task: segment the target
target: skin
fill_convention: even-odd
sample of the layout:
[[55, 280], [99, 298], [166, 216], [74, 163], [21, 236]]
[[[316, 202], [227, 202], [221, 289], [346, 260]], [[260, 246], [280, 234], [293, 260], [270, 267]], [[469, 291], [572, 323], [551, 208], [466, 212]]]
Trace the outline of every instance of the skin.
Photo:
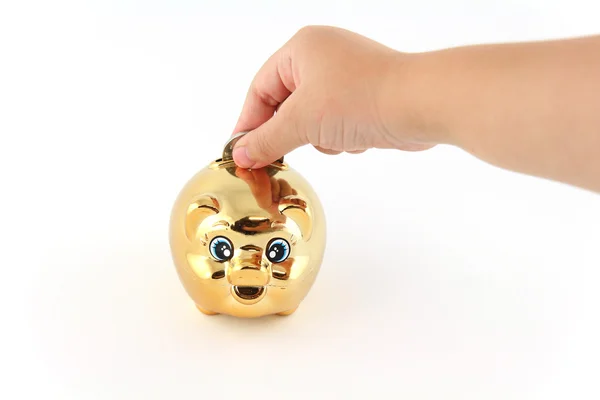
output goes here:
[[232, 133], [250, 131], [237, 142], [232, 156], [241, 168], [260, 168], [301, 146], [310, 145], [327, 154], [359, 153], [372, 148], [422, 151], [439, 144], [456, 146], [486, 162], [510, 170], [561, 182], [600, 193], [600, 36], [520, 43], [494, 44], [460, 47], [422, 53], [403, 53], [344, 29], [322, 26], [310, 26], [302, 29], [268, 59], [252, 81], [238, 121]]

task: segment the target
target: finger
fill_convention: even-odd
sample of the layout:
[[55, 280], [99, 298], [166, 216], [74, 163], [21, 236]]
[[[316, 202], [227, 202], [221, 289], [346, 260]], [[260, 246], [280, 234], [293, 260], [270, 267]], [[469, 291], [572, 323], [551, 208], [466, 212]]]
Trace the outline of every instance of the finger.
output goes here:
[[280, 197], [280, 187], [278, 179], [271, 177], [271, 184], [272, 198], [273, 202], [278, 202]]
[[253, 192], [256, 199], [257, 203], [260, 207], [264, 209], [268, 209], [271, 205], [273, 201], [272, 196], [272, 190], [270, 178], [265, 169], [259, 169], [257, 170], [252, 170], [251, 172], [254, 177], [254, 183], [255, 183]]
[[249, 131], [257, 128], [271, 118], [278, 107], [295, 89], [295, 85], [291, 69], [291, 61], [289, 58], [289, 50], [284, 47], [271, 56], [260, 69], [255, 76], [247, 93], [243, 107], [233, 132], [233, 134], [243, 131]]
[[347, 151], [347, 153], [354, 154], [360, 154], [365, 152], [367, 150], [355, 150], [353, 151]]
[[232, 155], [237, 165], [244, 168], [260, 168], [268, 165], [293, 150], [307, 143], [306, 135], [301, 134], [298, 127], [305, 124], [299, 120], [295, 105], [297, 97], [301, 93], [297, 90], [284, 102], [277, 113], [270, 119], [259, 127], [242, 136], [235, 145]]
[[280, 197], [286, 197], [292, 195], [293, 191], [292, 187], [291, 186], [286, 180], [281, 179], [279, 180], [280, 188]]
[[340, 151], [336, 151], [327, 149], [317, 146], [312, 146], [320, 152], [329, 155], [337, 155], [341, 153]]
[[254, 180], [254, 176], [252, 175], [250, 170], [245, 169], [241, 168], [236, 168], [235, 173], [236, 176], [241, 179], [245, 181], [248, 185], [252, 184]]

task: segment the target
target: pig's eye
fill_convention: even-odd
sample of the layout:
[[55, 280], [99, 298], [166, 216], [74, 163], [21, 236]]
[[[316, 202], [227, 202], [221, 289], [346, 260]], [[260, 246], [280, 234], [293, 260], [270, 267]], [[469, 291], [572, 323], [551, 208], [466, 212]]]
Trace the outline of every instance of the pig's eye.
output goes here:
[[280, 263], [284, 261], [288, 258], [290, 251], [290, 246], [288, 242], [283, 239], [278, 238], [272, 240], [269, 244], [267, 248], [266, 257], [267, 255], [268, 260], [274, 263]]
[[218, 236], [213, 239], [210, 243], [210, 253], [213, 258], [219, 262], [223, 262], [228, 260], [232, 258], [233, 254], [233, 246], [230, 240], [222, 236]]

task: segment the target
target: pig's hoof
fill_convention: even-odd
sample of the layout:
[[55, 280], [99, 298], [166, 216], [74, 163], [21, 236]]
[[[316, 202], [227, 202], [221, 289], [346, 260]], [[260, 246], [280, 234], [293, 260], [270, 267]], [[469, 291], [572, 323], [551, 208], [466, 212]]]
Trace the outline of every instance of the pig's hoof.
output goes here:
[[277, 315], [282, 316], [287, 316], [292, 314], [297, 310], [297, 306], [296, 308], [278, 313], [277, 314]]
[[201, 312], [206, 315], [218, 315], [218, 313], [211, 311], [205, 309], [197, 305], [196, 304], [197, 309]]

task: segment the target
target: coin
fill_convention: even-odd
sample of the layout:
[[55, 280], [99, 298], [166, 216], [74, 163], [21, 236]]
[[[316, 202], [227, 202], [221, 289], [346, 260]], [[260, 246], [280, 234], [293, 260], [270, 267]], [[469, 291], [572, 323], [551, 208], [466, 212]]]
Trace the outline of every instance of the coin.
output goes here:
[[239, 132], [232, 136], [226, 143], [223, 150], [222, 155], [222, 160], [225, 161], [229, 161], [233, 160], [232, 151], [233, 153], [233, 148], [235, 144], [240, 138], [246, 134], [248, 133], [246, 132]]
[[[222, 154], [222, 160], [225, 161], [232, 161], [233, 159], [233, 154], [232, 156], [234, 146], [241, 137], [248, 133], [243, 131], [235, 134], [227, 141], [224, 147]], [[282, 157], [278, 160], [278, 162], [283, 163], [284, 161], [284, 157]]]

